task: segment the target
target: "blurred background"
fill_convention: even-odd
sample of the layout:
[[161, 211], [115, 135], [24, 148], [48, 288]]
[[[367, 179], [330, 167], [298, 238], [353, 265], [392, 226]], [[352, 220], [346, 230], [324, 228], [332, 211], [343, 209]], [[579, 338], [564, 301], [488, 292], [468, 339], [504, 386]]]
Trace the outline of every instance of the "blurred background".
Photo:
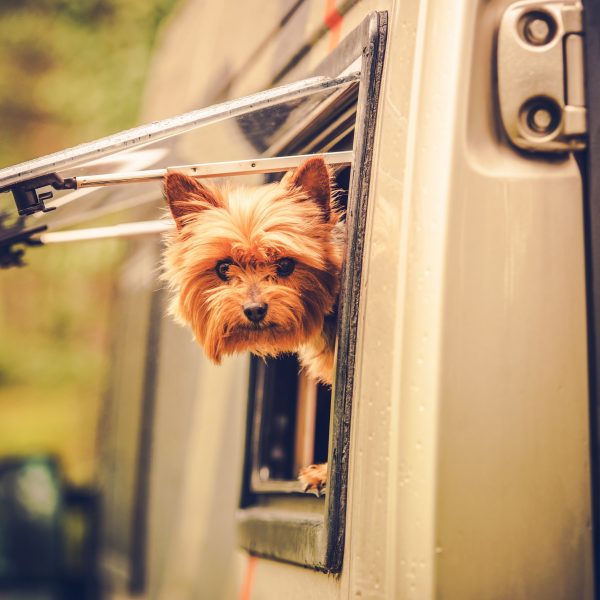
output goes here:
[[[122, 242], [104, 241], [79, 245], [75, 253], [72, 247], [56, 245], [27, 255], [28, 268], [3, 272], [0, 287], [0, 455], [52, 450], [59, 458], [70, 481], [81, 485], [91, 481], [94, 473], [94, 431], [107, 365], [107, 337], [114, 286], [114, 268], [125, 251]], [[0, 0], [0, 168], [31, 159], [133, 126], [137, 122], [150, 55], [161, 26], [178, 0]], [[2, 196], [3, 208], [9, 209], [9, 195]]]
[[[0, 581], [2, 598], [46, 597], [48, 586], [42, 582], [33, 589], [15, 589], [62, 574], [60, 598], [95, 597], [92, 573], [98, 508], [94, 488], [97, 478], [97, 433], [106, 386], [117, 268], [126, 251], [126, 243], [108, 239], [74, 246], [58, 245], [26, 253], [27, 268], [4, 270], [0, 281]], [[151, 55], [162, 27], [177, 6], [177, 0], [0, 0], [0, 168], [31, 159], [133, 126], [138, 122], [144, 87]], [[21, 500], [28, 506], [38, 498], [38, 509], [21, 518]], [[10, 195], [0, 195], [0, 211], [13, 211]], [[56, 544], [64, 546], [58, 558]]]

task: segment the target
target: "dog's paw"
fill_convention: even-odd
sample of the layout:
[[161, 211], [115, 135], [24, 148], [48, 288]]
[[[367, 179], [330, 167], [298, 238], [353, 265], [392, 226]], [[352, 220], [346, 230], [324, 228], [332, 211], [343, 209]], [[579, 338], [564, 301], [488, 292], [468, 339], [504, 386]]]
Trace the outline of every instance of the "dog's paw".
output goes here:
[[325, 491], [327, 482], [328, 467], [327, 463], [322, 463], [324, 464], [311, 465], [300, 470], [298, 477], [299, 481], [302, 483], [304, 492], [312, 492], [318, 497]]

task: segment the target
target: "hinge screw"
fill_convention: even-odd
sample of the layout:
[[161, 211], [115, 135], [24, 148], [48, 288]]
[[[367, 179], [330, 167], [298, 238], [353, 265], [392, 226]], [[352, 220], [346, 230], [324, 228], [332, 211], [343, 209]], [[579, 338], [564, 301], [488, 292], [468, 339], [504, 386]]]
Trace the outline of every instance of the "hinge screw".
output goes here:
[[536, 110], [534, 110], [531, 116], [531, 123], [534, 130], [540, 133], [544, 133], [548, 131], [552, 128], [553, 121], [553, 117], [550, 111], [545, 108], [539, 108]]
[[554, 36], [554, 30], [553, 23], [549, 21], [549, 17], [536, 12], [531, 14], [527, 15], [524, 25], [523, 32], [526, 41], [535, 46], [540, 46], [549, 43]]
[[557, 103], [550, 98], [541, 96], [531, 98], [522, 105], [520, 112], [520, 120], [521, 130], [527, 138], [528, 133], [539, 136], [546, 136], [555, 132], [561, 124], [561, 110]]

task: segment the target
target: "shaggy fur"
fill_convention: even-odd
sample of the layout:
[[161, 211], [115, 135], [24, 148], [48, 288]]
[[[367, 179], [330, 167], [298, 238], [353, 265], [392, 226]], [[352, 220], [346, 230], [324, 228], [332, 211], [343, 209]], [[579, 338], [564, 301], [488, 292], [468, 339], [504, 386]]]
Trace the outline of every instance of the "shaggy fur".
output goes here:
[[[334, 335], [324, 330], [326, 317], [333, 315], [338, 292], [343, 245], [340, 233], [340, 212], [331, 201], [330, 173], [322, 159], [308, 159], [294, 174], [288, 174], [280, 183], [256, 187], [211, 187], [180, 173], [168, 173], [165, 182], [166, 198], [178, 228], [168, 237], [164, 263], [164, 277], [174, 292], [169, 310], [178, 321], [190, 325], [196, 338], [210, 359], [217, 363], [226, 355], [246, 351], [262, 356], [276, 356], [282, 353], [298, 352], [303, 366], [316, 378], [330, 385], [332, 377]], [[249, 321], [242, 308], [250, 302], [267, 304], [265, 318], [259, 322]], [[285, 277], [278, 274], [278, 262], [282, 259], [293, 259], [294, 271]], [[225, 281], [217, 273], [217, 264], [231, 260]]]

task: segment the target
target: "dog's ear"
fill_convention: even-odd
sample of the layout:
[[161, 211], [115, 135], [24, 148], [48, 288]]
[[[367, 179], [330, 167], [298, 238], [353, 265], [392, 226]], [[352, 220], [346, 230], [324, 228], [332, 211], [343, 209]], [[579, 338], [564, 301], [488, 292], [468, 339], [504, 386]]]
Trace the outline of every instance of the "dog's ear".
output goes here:
[[298, 187], [305, 191], [311, 199], [315, 200], [322, 210], [326, 221], [329, 221], [331, 210], [331, 177], [329, 169], [322, 157], [314, 157], [306, 160], [290, 175], [286, 175], [283, 182], [291, 188]]
[[213, 191], [194, 178], [178, 172], [170, 172], [165, 176], [164, 185], [165, 197], [179, 231], [184, 226], [189, 217], [204, 210], [220, 206], [219, 200]]

